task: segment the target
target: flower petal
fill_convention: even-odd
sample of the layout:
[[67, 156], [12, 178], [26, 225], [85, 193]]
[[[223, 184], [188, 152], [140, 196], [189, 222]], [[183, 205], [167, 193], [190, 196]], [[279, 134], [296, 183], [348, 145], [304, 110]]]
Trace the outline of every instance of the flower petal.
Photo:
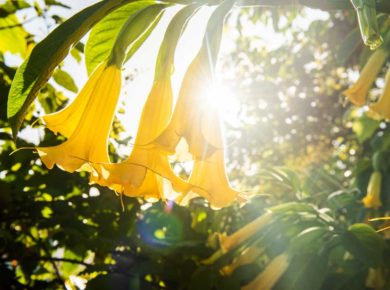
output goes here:
[[85, 164], [89, 162], [109, 162], [107, 146], [108, 135], [110, 130], [119, 96], [121, 83], [121, 74], [120, 69], [115, 66], [110, 66], [105, 68], [95, 85], [92, 91], [83, 113], [74, 131], [67, 141], [59, 145], [50, 147], [38, 147], [37, 150], [42, 160], [47, 167], [51, 168], [56, 164], [64, 170], [71, 172], [81, 168]]

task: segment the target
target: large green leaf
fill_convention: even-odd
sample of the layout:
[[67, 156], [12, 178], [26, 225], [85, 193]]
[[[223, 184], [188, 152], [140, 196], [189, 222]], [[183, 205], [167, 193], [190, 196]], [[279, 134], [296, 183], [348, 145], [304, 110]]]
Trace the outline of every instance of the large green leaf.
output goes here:
[[358, 260], [370, 267], [376, 267], [380, 262], [382, 258], [382, 254], [384, 247], [384, 243], [381, 237], [373, 228], [366, 224], [361, 223], [357, 223], [350, 226], [348, 230], [343, 236], [342, 242], [345, 248]]
[[119, 33], [125, 23], [133, 18], [142, 10], [156, 2], [154, 1], [140, 1], [135, 3], [131, 3], [116, 10], [104, 18], [92, 29], [85, 48], [85, 55], [86, 67], [89, 75], [94, 70], [96, 66], [108, 57], [113, 47]]
[[68, 53], [70, 47], [82, 37], [92, 26], [118, 6], [134, 0], [111, 0], [109, 1], [102, 1], [87, 8], [76, 14], [54, 30], [32, 50], [31, 54], [18, 69], [16, 73], [9, 93], [7, 113], [13, 132], [15, 138], [28, 108], [35, 98], [40, 89], [50, 77], [55, 68], [65, 57]]

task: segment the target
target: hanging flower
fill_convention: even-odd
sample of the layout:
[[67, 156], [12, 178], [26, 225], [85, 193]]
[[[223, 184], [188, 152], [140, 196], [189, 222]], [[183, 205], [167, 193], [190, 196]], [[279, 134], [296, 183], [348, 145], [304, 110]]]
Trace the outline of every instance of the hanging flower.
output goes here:
[[97, 82], [100, 78], [105, 68], [105, 63], [101, 63], [96, 69], [91, 76], [86, 84], [75, 99], [68, 106], [61, 110], [57, 112], [43, 116], [43, 119], [48, 129], [49, 129], [56, 134], [59, 133], [63, 135], [68, 138], [70, 137], [78, 125], [82, 115], [89, 100], [95, 88]]
[[186, 140], [190, 152], [194, 160], [194, 166], [188, 182], [192, 186], [187, 189], [185, 198], [179, 201], [185, 203], [194, 196], [199, 195], [207, 199], [212, 206], [220, 208], [228, 205], [237, 198], [238, 192], [232, 189], [229, 184], [225, 169], [224, 158], [224, 146], [220, 122], [217, 109], [210, 101], [210, 95], [205, 93], [205, 88], [210, 87], [211, 75], [207, 62], [205, 62], [202, 54], [199, 54], [192, 62], [184, 77], [176, 107], [171, 120], [166, 130], [156, 139], [155, 144], [164, 150], [169, 154], [174, 154], [177, 146], [182, 137]]
[[379, 118], [390, 119], [390, 69], [389, 69], [386, 74], [385, 81], [385, 86], [382, 94], [378, 102], [374, 103], [369, 106], [370, 111], [375, 113], [376, 116], [377, 114]]
[[173, 96], [171, 84], [171, 75], [173, 71], [175, 50], [186, 23], [193, 13], [198, 9], [198, 5], [189, 5], [178, 12], [171, 21], [167, 29], [157, 57], [153, 86], [144, 106], [138, 128], [138, 131], [133, 145], [133, 149], [128, 159], [123, 162], [115, 164], [98, 164], [94, 165], [96, 172], [91, 176], [91, 181], [111, 188], [122, 194], [130, 196], [142, 196], [148, 198], [152, 198], [163, 199], [168, 198], [173, 200], [177, 196], [171, 195], [171, 193], [186, 192], [188, 185], [185, 181], [175, 175], [170, 165], [168, 158], [168, 152], [157, 146], [153, 142], [163, 131], [167, 126], [172, 115], [173, 103]]
[[96, 172], [91, 178], [91, 181], [101, 185], [110, 187], [118, 192], [130, 196], [139, 196], [159, 198], [166, 198], [167, 186], [166, 179], [170, 181], [175, 191], [180, 192], [186, 191], [187, 185], [184, 181], [175, 175], [170, 166], [167, 153], [151, 143], [166, 127], [171, 116], [173, 99], [171, 85], [170, 77], [156, 80], [144, 106], [138, 130], [133, 149], [128, 159], [123, 162], [114, 164], [98, 164], [94, 165]]
[[226, 252], [238, 246], [243, 242], [259, 231], [267, 224], [272, 220], [272, 212], [267, 212], [249, 223], [231, 235], [226, 237], [220, 236], [220, 245], [223, 251]]
[[286, 253], [283, 253], [272, 259], [265, 269], [265, 270], [260, 273], [255, 279], [240, 289], [244, 290], [269, 290], [273, 288], [273, 287], [286, 271], [289, 265], [288, 256]]
[[212, 78], [207, 62], [202, 61], [202, 57], [198, 55], [190, 65], [184, 77], [175, 109], [170, 123], [166, 130], [156, 139], [156, 143], [169, 153], [174, 154], [177, 146], [181, 138], [185, 138], [189, 147], [189, 151], [192, 155], [194, 159], [204, 159], [217, 150], [222, 148], [221, 140], [214, 142], [214, 137], [209, 131], [215, 132], [215, 124], [206, 121], [210, 115], [210, 101], [206, 98], [209, 96], [205, 93], [207, 86]]
[[363, 106], [366, 102], [369, 89], [371, 88], [377, 76], [381, 69], [389, 54], [388, 50], [382, 49], [378, 49], [371, 55], [360, 74], [358, 81], [352, 86], [342, 93], [356, 106]]
[[382, 204], [380, 199], [381, 189], [382, 174], [378, 171], [374, 171], [371, 175], [368, 186], [366, 195], [362, 200], [363, 203], [366, 208], [371, 208], [376, 209], [383, 205]]
[[253, 246], [244, 250], [239, 256], [234, 258], [231, 264], [228, 265], [223, 267], [220, 272], [224, 275], [230, 275], [238, 268], [242, 266], [250, 264], [255, 262], [260, 256], [264, 254], [264, 250], [265, 249], [254, 246]]
[[[100, 73], [100, 68], [96, 71], [96, 75], [87, 82], [86, 87], [89, 89], [83, 89], [82, 94], [87, 92], [90, 94], [77, 98], [80, 106], [86, 101], [85, 108], [80, 116], [77, 108], [72, 106], [72, 110], [75, 114], [70, 114], [72, 121], [71, 123], [74, 129], [68, 128], [66, 124], [58, 125], [56, 130], [65, 134], [70, 134], [68, 140], [59, 145], [50, 147], [38, 147], [37, 150], [44, 164], [50, 169], [56, 164], [62, 169], [71, 172], [80, 169], [89, 162], [109, 162], [107, 143], [109, 133], [113, 119], [120, 92], [121, 82], [121, 70], [115, 65], [103, 66], [104, 68]], [[76, 118], [80, 118], [76, 126], [73, 125]], [[63, 118], [69, 114], [64, 112]], [[84, 166], [85, 169], [90, 166]]]

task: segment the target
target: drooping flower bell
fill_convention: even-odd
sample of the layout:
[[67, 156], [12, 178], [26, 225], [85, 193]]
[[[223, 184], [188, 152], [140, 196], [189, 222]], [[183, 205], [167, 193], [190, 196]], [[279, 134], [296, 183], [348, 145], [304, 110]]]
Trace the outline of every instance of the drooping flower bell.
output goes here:
[[130, 196], [139, 196], [159, 198], [165, 198], [167, 189], [164, 185], [166, 179], [170, 181], [175, 191], [182, 192], [186, 190], [187, 184], [181, 179], [175, 175], [170, 166], [167, 153], [151, 143], [162, 131], [166, 126], [171, 115], [173, 98], [171, 86], [170, 77], [156, 80], [144, 106], [138, 130], [133, 149], [128, 159], [121, 163], [101, 164], [93, 165], [97, 172], [91, 177], [91, 181], [95, 182], [101, 185], [110, 187], [118, 192]]
[[364, 207], [376, 209], [382, 206], [381, 199], [380, 200], [381, 189], [382, 179], [382, 175], [380, 171], [374, 171], [371, 175], [367, 189], [367, 193], [365, 197], [362, 200]]
[[[44, 164], [50, 169], [56, 164], [60, 168], [67, 171], [72, 172], [79, 169], [85, 165], [83, 169], [86, 169], [88, 162], [109, 162], [107, 143], [109, 134], [120, 92], [121, 82], [121, 70], [117, 65], [113, 64], [108, 65], [105, 63], [99, 67], [81, 92], [79, 96], [75, 99], [76, 105], [71, 105], [61, 113], [46, 119], [47, 126], [56, 132], [64, 133], [70, 137], [65, 142], [59, 145], [50, 147], [38, 147], [36, 148]], [[65, 122], [69, 119], [69, 123], [60, 124], [59, 121]], [[84, 110], [80, 109], [84, 106]]]
[[[52, 168], [55, 164], [65, 170], [71, 172], [82, 169], [90, 171], [93, 169], [90, 163], [109, 163], [109, 159], [107, 146], [109, 134], [111, 127], [120, 92], [121, 84], [121, 70], [122, 64], [126, 57], [126, 49], [136, 41], [139, 36], [139, 26], [133, 25], [132, 21], [141, 17], [141, 12], [133, 19], [125, 23], [121, 29], [116, 39], [110, 54], [106, 60], [98, 67], [73, 103], [63, 110], [57, 113], [44, 117], [47, 127], [56, 133], [59, 132], [68, 138], [65, 142], [57, 146], [49, 147], [40, 147], [36, 148], [43, 162], [48, 168]], [[164, 9], [165, 5], [153, 5], [153, 13], [159, 13]]]
[[282, 253], [271, 260], [271, 261], [263, 271], [253, 280], [248, 284], [241, 288], [243, 290], [271, 290], [277, 282], [282, 276], [285, 272], [289, 266], [288, 254]]
[[[212, 142], [216, 138], [208, 131], [216, 132], [215, 127], [220, 125], [207, 122], [215, 111], [210, 112], [210, 100], [208, 100], [209, 95], [204, 93], [212, 78], [208, 63], [204, 60], [202, 55], [198, 55], [191, 63], [183, 79], [174, 113], [167, 129], [156, 139], [156, 143], [169, 153], [174, 154], [177, 146], [181, 138], [185, 138], [189, 147], [189, 151], [195, 160], [200, 159], [205, 159], [218, 149], [223, 149], [222, 141], [217, 135], [218, 142]], [[219, 131], [217, 134], [220, 135]]]
[[174, 196], [168, 196], [171, 191], [169, 187], [173, 187], [174, 191], [179, 192], [186, 192], [188, 186], [186, 182], [174, 174], [168, 159], [168, 153], [152, 143], [163, 131], [167, 126], [172, 115], [173, 103], [173, 96], [171, 84], [171, 77], [175, 48], [178, 41], [181, 35], [183, 27], [187, 20], [194, 12], [199, 5], [189, 5], [181, 10], [172, 20], [168, 27], [162, 44], [160, 48], [157, 60], [154, 83], [143, 109], [137, 133], [131, 154], [124, 162], [113, 164], [94, 164], [95, 171], [90, 180], [101, 185], [110, 187], [120, 193], [130, 196], [139, 196], [165, 199], [168, 197], [174, 199]]
[[155, 143], [170, 154], [174, 154], [177, 146], [183, 137], [186, 141], [194, 161], [194, 166], [188, 182], [191, 186], [182, 202], [187, 201], [196, 194], [205, 197], [214, 207], [223, 207], [228, 205], [237, 198], [238, 193], [230, 187], [225, 171], [224, 156], [224, 147], [220, 122], [217, 110], [211, 103], [205, 91], [213, 85], [213, 69], [219, 49], [223, 22], [224, 18], [233, 5], [232, 1], [225, 1], [211, 15], [201, 49], [190, 65], [184, 77], [173, 116], [166, 130], [156, 139]]
[[[243, 243], [247, 241], [253, 236], [257, 234], [271, 221], [273, 216], [271, 211], [266, 213], [250, 222], [235, 232], [228, 236], [224, 234], [217, 234], [219, 241], [219, 245], [220, 249], [213, 254], [213, 255], [206, 259], [201, 262], [204, 264], [211, 264], [224, 255], [228, 252], [238, 247], [243, 245]], [[250, 247], [256, 247], [255, 245]]]
[[382, 93], [379, 99], [376, 103], [371, 104], [369, 107], [370, 111], [374, 112], [379, 118], [384, 119], [390, 119], [390, 69], [388, 69], [385, 79], [385, 85]]
[[260, 248], [256, 246], [252, 246], [242, 251], [239, 256], [234, 258], [231, 264], [225, 266], [220, 270], [221, 274], [226, 275], [230, 275], [238, 268], [242, 266], [250, 264], [255, 262], [260, 256], [264, 254], [265, 250], [264, 248]]
[[220, 244], [222, 251], [226, 252], [238, 246], [249, 238], [254, 235], [259, 231], [272, 220], [272, 212], [267, 212], [244, 226], [240, 229], [229, 236], [225, 237], [220, 235]]
[[103, 72], [105, 68], [105, 63], [101, 63], [92, 74], [90, 78], [74, 100], [66, 107], [60, 111], [43, 116], [42, 118], [46, 125], [46, 127], [56, 134], [59, 133], [68, 138], [70, 137], [79, 123], [79, 122], [92, 93]]
[[358, 80], [356, 83], [342, 93], [353, 103], [353, 104], [357, 106], [361, 106], [365, 104], [367, 100], [368, 91], [372, 86], [377, 76], [381, 69], [389, 54], [388, 50], [380, 48], [373, 53], [368, 60], [361, 72]]

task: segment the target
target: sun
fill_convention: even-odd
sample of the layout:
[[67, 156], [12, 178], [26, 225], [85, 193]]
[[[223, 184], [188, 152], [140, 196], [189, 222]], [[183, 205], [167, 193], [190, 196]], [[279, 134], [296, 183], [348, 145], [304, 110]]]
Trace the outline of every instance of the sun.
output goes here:
[[230, 125], [235, 126], [239, 125], [239, 118], [238, 116], [240, 105], [238, 94], [234, 92], [234, 90], [220, 81], [216, 81], [216, 82], [206, 89], [203, 90], [208, 102], [210, 106], [216, 108], [222, 121]]

